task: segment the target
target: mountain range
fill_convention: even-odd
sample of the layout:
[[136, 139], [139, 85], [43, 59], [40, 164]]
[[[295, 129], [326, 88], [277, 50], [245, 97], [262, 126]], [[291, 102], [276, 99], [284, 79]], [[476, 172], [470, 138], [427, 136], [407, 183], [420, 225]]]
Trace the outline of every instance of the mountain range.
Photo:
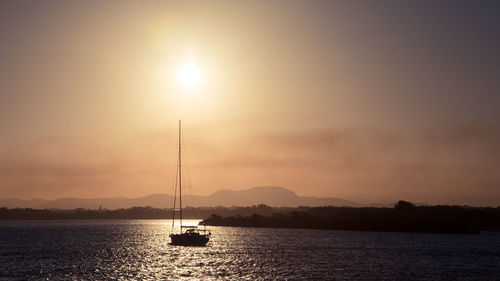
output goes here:
[[[225, 189], [217, 191], [207, 196], [191, 195], [183, 195], [183, 207], [201, 207], [222, 206], [226, 207], [237, 206], [249, 206], [263, 204], [275, 207], [320, 206], [342, 206], [357, 207], [362, 205], [359, 203], [342, 199], [329, 197], [321, 198], [296, 195], [293, 191], [282, 187], [255, 187], [239, 191]], [[166, 194], [153, 194], [147, 196], [136, 198], [117, 197], [113, 198], [94, 198], [90, 199], [74, 198], [61, 198], [54, 200], [41, 199], [37, 198], [26, 200], [14, 198], [6, 199], [0, 199], [0, 207], [15, 208], [56, 209], [73, 209], [77, 208], [94, 209], [102, 208], [109, 209], [113, 209], [149, 206], [157, 208], [172, 208], [173, 196]]]

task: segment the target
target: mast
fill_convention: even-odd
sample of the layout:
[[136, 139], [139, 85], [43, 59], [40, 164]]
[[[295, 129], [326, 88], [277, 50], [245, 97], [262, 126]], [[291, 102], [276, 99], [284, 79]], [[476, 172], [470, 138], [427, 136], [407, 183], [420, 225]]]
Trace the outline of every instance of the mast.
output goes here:
[[179, 120], [179, 142], [178, 161], [178, 166], [179, 176], [178, 174], [179, 180], [179, 198], [180, 216], [180, 230], [182, 234], [182, 173], [181, 171], [182, 167], [181, 148], [181, 120]]

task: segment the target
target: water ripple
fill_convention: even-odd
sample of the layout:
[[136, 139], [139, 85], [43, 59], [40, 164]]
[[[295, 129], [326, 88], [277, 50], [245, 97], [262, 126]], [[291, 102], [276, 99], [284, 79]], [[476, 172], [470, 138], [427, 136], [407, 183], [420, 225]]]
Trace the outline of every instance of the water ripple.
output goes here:
[[0, 280], [217, 280], [421, 280], [500, 280], [500, 233], [485, 233], [478, 235], [455, 235], [334, 231], [314, 230], [212, 227], [213, 236], [207, 247], [182, 247], [169, 245], [170, 221], [135, 220], [131, 221], [86, 221], [0, 222]]

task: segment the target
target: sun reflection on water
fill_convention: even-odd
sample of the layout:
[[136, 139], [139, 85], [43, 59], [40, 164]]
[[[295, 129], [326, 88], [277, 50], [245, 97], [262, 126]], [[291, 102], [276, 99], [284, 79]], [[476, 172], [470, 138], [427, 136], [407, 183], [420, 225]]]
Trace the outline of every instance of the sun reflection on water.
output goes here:
[[[493, 276], [499, 276], [500, 270], [495, 266], [500, 258], [500, 235], [494, 234], [483, 236], [383, 233], [289, 229], [214, 227], [208, 227], [213, 235], [206, 247], [193, 247], [171, 246], [168, 234], [171, 228], [171, 220], [132, 220], [128, 221], [87, 221], [0, 223], [0, 279], [13, 280], [53, 279], [116, 280], [211, 280], [219, 279], [234, 280], [292, 279], [305, 280], [379, 280], [438, 279], [469, 280], [479, 271], [488, 272]], [[197, 224], [196, 220], [186, 223]]]

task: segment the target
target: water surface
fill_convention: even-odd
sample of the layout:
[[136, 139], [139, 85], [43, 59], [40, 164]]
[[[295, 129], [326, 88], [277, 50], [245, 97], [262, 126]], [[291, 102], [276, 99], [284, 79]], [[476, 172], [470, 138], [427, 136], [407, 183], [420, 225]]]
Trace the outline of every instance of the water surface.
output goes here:
[[262, 280], [267, 279], [290, 280], [500, 280], [500, 233], [487, 232], [475, 235], [423, 234], [286, 229], [219, 227], [210, 227], [213, 236], [207, 247], [185, 247], [168, 245], [171, 222], [164, 220], [127, 220], [119, 221], [0, 221], [0, 280], [173, 280], [192, 279]]

